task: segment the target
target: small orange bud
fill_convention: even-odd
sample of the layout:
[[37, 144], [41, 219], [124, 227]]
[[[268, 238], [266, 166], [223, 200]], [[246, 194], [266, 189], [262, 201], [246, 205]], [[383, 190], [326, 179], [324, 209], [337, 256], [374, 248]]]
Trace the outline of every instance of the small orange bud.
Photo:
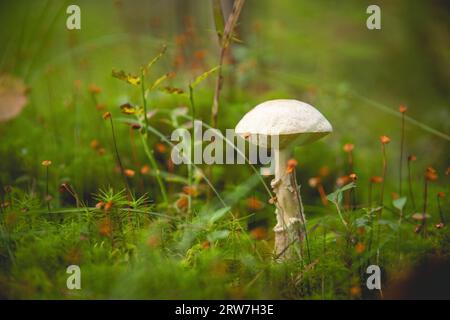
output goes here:
[[439, 178], [438, 177], [437, 173], [435, 169], [431, 167], [428, 167], [426, 170], [425, 176], [428, 181], [435, 181]]
[[349, 176], [345, 175], [344, 176], [338, 177], [336, 181], [337, 186], [341, 186], [340, 187], [345, 185], [349, 183], [350, 181], [350, 180]]
[[97, 86], [95, 84], [91, 84], [89, 87], [89, 92], [92, 94], [99, 94], [101, 91], [101, 89]]
[[187, 207], [188, 205], [188, 198], [185, 196], [181, 196], [176, 202], [176, 207], [181, 210]]
[[125, 169], [124, 172], [125, 176], [129, 177], [131, 178], [135, 176], [135, 171], [131, 169]]
[[412, 162], [410, 161], [416, 161], [417, 159], [416, 155], [409, 155], [408, 157], [408, 161]]
[[319, 170], [319, 176], [324, 177], [328, 176], [330, 172], [330, 170], [328, 166], [322, 166]]
[[105, 112], [103, 115], [103, 119], [106, 120], [110, 118], [111, 118], [111, 113], [109, 112]]
[[441, 191], [442, 192], [438, 192], [437, 196], [440, 198], [444, 198], [445, 197], [445, 193]]
[[316, 188], [321, 183], [321, 179], [318, 177], [313, 177], [308, 180], [309, 187], [310, 186], [312, 188]]
[[195, 58], [199, 60], [203, 60], [205, 58], [206, 54], [206, 50], [199, 50], [195, 52], [194, 53]]
[[258, 210], [262, 209], [264, 205], [262, 201], [255, 197], [251, 197], [246, 200], [247, 207], [252, 210]]
[[100, 146], [100, 144], [98, 140], [95, 139], [90, 142], [90, 146], [93, 150], [97, 150]]
[[354, 148], [354, 144], [349, 143], [345, 143], [347, 144], [344, 144], [343, 149], [346, 153], [348, 153], [352, 152]]
[[388, 136], [384, 135], [380, 137], [380, 140], [382, 144], [388, 144], [391, 140]]
[[201, 245], [202, 248], [205, 249], [206, 249], [210, 248], [210, 242], [208, 241], [204, 241]]
[[42, 166], [43, 166], [47, 167], [51, 165], [52, 163], [52, 161], [48, 160], [44, 160], [43, 162], [42, 160], [42, 164], [41, 162]]
[[399, 112], [401, 113], [405, 113], [407, 111], [407, 107], [406, 106], [402, 104], [402, 105], [399, 106]]
[[359, 297], [361, 293], [361, 289], [360, 286], [355, 286], [357, 285], [350, 287], [350, 292], [351, 296], [355, 297]]
[[250, 231], [250, 235], [252, 239], [257, 240], [262, 240], [266, 238], [267, 238], [267, 229], [263, 227], [255, 227]]
[[299, 163], [294, 159], [289, 159], [287, 163], [287, 173], [292, 173], [297, 165]]
[[94, 206], [98, 209], [102, 209], [104, 205], [104, 202], [102, 201], [100, 201]]
[[194, 186], [183, 186], [182, 191], [183, 189], [183, 194], [184, 192], [187, 196], [188, 195], [195, 197], [198, 196], [198, 191], [196, 187]]
[[355, 173], [351, 173], [349, 176], [349, 177], [353, 182], [357, 180], [358, 178], [356, 174]]
[[141, 169], [140, 170], [141, 174], [144, 175], [148, 174], [150, 171], [150, 167], [147, 165], [143, 165]]
[[383, 178], [379, 176], [373, 176], [372, 178], [371, 176], [370, 182], [373, 183], [379, 183], [383, 182]]
[[355, 247], [355, 249], [356, 253], [361, 254], [365, 251], [365, 245], [362, 243], [357, 243]]
[[393, 192], [391, 193], [391, 197], [394, 201], [395, 200], [399, 198], [399, 194], [395, 192]]
[[104, 207], [105, 210], [108, 211], [112, 208], [113, 204], [112, 201], [110, 201], [106, 203]]
[[162, 154], [166, 152], [167, 150], [166, 146], [162, 143], [158, 143], [155, 146], [155, 150], [156, 148], [157, 152]]

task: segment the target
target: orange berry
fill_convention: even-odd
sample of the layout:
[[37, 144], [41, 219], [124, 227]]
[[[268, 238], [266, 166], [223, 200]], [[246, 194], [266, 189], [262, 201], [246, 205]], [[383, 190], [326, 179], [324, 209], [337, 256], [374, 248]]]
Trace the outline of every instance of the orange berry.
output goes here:
[[401, 113], [405, 113], [407, 111], [407, 107], [406, 106], [402, 104], [402, 105], [399, 106], [399, 112]]

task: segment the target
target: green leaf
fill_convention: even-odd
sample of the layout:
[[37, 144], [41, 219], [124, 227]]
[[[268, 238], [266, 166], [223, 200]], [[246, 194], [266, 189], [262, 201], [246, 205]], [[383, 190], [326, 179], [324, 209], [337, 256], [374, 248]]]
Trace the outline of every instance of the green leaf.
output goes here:
[[166, 44], [165, 46], [164, 44], [161, 50], [158, 54], [158, 55], [153, 58], [147, 65], [146, 67], [146, 71], [148, 71], [165, 53], [167, 48]]
[[230, 209], [230, 207], [224, 207], [214, 212], [210, 217], [208, 222], [211, 226], [213, 224], [224, 216]]
[[204, 80], [209, 76], [220, 68], [220, 66], [217, 66], [213, 68], [196, 77], [194, 81], [190, 84], [190, 87], [193, 89]]
[[389, 220], [382, 219], [378, 221], [378, 224], [381, 225], [386, 225], [388, 226], [394, 231], [398, 230], [398, 224], [394, 222]]
[[218, 231], [214, 231], [208, 234], [207, 238], [210, 243], [212, 243], [218, 240], [224, 239], [228, 237], [229, 233], [229, 231], [227, 230], [216, 230]]
[[353, 182], [350, 183], [338, 189], [332, 193], [328, 195], [327, 194], [327, 199], [332, 202], [337, 203], [341, 203], [342, 199], [342, 194], [343, 192], [356, 187], [356, 184]]
[[366, 217], [359, 217], [361, 218], [357, 218], [353, 223], [357, 228], [362, 227], [364, 227], [368, 225], [369, 223], [369, 219]]
[[393, 200], [393, 206], [399, 210], [402, 211], [407, 201], [407, 197], [404, 196], [397, 199]]
[[175, 74], [174, 72], [170, 72], [166, 74], [157, 79], [150, 87], [150, 88], [148, 89], [153, 90], [158, 87], [161, 83], [167, 79], [171, 78], [175, 76]]

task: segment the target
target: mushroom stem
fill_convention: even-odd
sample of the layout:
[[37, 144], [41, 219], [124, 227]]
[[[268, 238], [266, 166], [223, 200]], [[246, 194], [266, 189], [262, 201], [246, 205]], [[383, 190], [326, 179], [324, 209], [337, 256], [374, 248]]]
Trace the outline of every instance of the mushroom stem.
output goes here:
[[292, 256], [294, 243], [302, 240], [303, 236], [301, 225], [304, 219], [301, 215], [300, 205], [297, 196], [296, 185], [292, 185], [292, 182], [287, 171], [287, 163], [290, 153], [288, 149], [274, 149], [275, 163], [275, 177], [271, 183], [272, 188], [276, 196], [276, 213], [277, 223], [274, 228], [275, 236], [275, 255], [278, 259], [283, 260]]

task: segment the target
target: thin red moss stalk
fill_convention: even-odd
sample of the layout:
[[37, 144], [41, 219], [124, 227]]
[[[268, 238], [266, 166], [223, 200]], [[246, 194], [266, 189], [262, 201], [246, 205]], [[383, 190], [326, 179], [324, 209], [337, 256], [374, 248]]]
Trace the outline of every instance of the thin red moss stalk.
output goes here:
[[405, 130], [405, 115], [407, 108], [403, 105], [399, 106], [399, 110], [402, 116], [401, 119], [401, 136], [400, 149], [399, 170], [399, 192], [400, 198], [402, 195], [402, 177], [403, 157], [404, 150]]
[[110, 112], [106, 112], [102, 117], [106, 120], [110, 119], [109, 120], [111, 128], [112, 138], [113, 143], [116, 156], [117, 163], [119, 167], [123, 180], [129, 199], [131, 199], [131, 191], [128, 182], [120, 156], [117, 145], [114, 126], [112, 116]]
[[409, 195], [411, 199], [411, 202], [413, 206], [414, 212], [418, 211], [417, 210], [415, 199], [413, 192], [412, 183], [411, 165], [411, 161], [412, 162], [416, 160], [416, 156], [415, 155], [411, 155], [409, 156], [408, 157], [407, 167], [408, 171], [408, 179]]
[[440, 223], [443, 225], [445, 225], [445, 221], [444, 216], [442, 210], [441, 204], [441, 200], [440, 199], [444, 197], [444, 193], [443, 192], [439, 192], [437, 195], [437, 201], [439, 213], [440, 219]]

